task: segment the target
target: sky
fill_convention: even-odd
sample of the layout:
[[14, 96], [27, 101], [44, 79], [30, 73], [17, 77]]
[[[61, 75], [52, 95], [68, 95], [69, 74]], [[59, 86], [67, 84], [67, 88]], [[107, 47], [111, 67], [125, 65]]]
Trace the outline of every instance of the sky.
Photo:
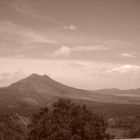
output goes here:
[[45, 74], [56, 80], [73, 87], [88, 89], [116, 88], [123, 89], [140, 88], [140, 0], [0, 0], [0, 86], [7, 86], [27, 76], [32, 73]]

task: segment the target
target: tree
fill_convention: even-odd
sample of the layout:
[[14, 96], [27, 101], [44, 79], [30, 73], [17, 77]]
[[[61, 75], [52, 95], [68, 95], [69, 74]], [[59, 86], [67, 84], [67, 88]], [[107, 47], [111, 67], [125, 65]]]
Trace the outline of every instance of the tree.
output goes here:
[[20, 116], [17, 114], [1, 114], [0, 117], [0, 140], [23, 140], [27, 139], [25, 131], [26, 131], [26, 126], [22, 123], [21, 116]]
[[63, 99], [59, 99], [58, 102], [57, 102], [53, 104], [53, 108], [50, 110], [47, 108], [42, 108], [40, 112], [37, 114], [33, 115], [31, 122], [29, 126], [30, 130], [29, 135], [29, 140], [106, 140], [104, 139], [109, 140], [110, 138], [108, 134], [106, 134], [106, 130], [107, 126], [102, 117], [100, 117], [95, 114], [89, 110], [84, 106], [77, 105], [73, 103], [69, 100]]

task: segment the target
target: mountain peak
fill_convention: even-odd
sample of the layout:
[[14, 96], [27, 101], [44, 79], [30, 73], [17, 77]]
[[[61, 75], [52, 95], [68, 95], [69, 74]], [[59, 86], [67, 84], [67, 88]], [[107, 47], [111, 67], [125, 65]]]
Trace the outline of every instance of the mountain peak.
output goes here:
[[28, 76], [28, 77], [17, 82], [12, 84], [13, 85], [9, 86], [15, 89], [16, 88], [17, 90], [17, 88], [21, 90], [25, 90], [29, 89], [36, 90], [43, 90], [43, 88], [45, 88], [53, 84], [54, 82], [55, 81], [48, 76], [46, 75], [41, 75], [34, 73]]
[[26, 78], [27, 79], [34, 80], [37, 79], [35, 80], [39, 79], [37, 80], [44, 79], [51, 79], [49, 76], [45, 75], [40, 75], [36, 73], [33, 73]]

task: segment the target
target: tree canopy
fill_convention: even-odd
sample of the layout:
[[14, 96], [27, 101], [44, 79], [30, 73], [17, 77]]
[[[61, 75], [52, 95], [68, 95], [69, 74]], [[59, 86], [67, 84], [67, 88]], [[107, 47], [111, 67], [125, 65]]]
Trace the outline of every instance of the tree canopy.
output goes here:
[[27, 139], [26, 130], [26, 126], [22, 121], [22, 119], [20, 115], [16, 114], [1, 114], [0, 117], [0, 140], [23, 140]]
[[32, 118], [31, 123], [29, 126], [30, 130], [29, 135], [29, 140], [108, 140], [111, 138], [110, 137], [106, 132], [107, 125], [103, 119], [103, 118], [97, 115], [92, 112], [85, 106], [75, 105], [77, 104], [73, 103], [69, 100], [63, 99], [59, 99], [58, 102], [54, 103], [52, 109], [44, 108], [42, 108], [40, 112], [36, 114], [34, 114]]

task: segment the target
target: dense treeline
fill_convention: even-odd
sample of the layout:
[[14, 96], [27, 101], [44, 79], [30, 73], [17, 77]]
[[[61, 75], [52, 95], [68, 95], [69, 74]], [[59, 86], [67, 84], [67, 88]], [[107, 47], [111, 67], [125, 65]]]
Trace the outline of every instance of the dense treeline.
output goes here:
[[111, 139], [109, 134], [106, 133], [107, 125], [102, 117], [99, 116], [90, 111], [86, 106], [82, 106], [74, 104], [70, 100], [60, 99], [58, 102], [54, 103], [51, 109], [46, 108], [42, 108], [39, 113], [33, 115], [29, 124], [27, 128], [27, 119], [20, 117], [22, 116], [16, 115], [1, 115], [0, 118], [0, 139], [3, 140], [107, 140]]

